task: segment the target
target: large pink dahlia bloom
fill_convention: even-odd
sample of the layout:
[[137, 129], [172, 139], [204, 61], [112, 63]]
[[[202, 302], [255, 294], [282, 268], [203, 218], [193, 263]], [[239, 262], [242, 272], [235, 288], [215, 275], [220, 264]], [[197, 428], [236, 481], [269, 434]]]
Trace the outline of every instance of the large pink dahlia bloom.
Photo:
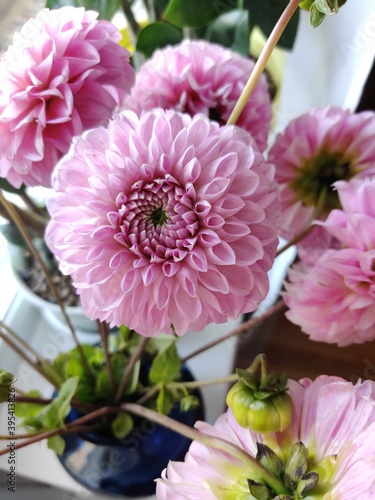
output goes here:
[[103, 20], [96, 21], [98, 13], [80, 8], [64, 7], [57, 10], [44, 10], [24, 25], [20, 33], [15, 35], [13, 43], [3, 57], [1, 64], [0, 89], [0, 175], [18, 188], [21, 184], [51, 186], [51, 171], [60, 157], [68, 151], [72, 138], [86, 129], [106, 123], [129, 93], [135, 78], [134, 72], [129, 62], [129, 52], [118, 44], [122, 36], [113, 24]]
[[[282, 212], [281, 235], [288, 240], [306, 228], [317, 215], [316, 211], [318, 206], [319, 217], [324, 220], [332, 208], [340, 208], [337, 194], [332, 186], [334, 182], [341, 180], [349, 180], [354, 177], [362, 178], [375, 172], [375, 112], [365, 112], [354, 114], [349, 111], [336, 107], [329, 107], [310, 111], [290, 122], [285, 131], [277, 136], [268, 156], [269, 161], [276, 166], [275, 178], [280, 188], [280, 200]], [[320, 233], [316, 232], [318, 238]]]
[[289, 271], [284, 300], [290, 309], [286, 314], [289, 320], [297, 324], [314, 340], [335, 343], [342, 346], [354, 343], [361, 343], [375, 339], [375, 177], [363, 180], [354, 179], [349, 182], [339, 181], [335, 184], [343, 210], [333, 210], [325, 222], [321, 223], [324, 229], [341, 244], [340, 248], [327, 250], [318, 255], [316, 260], [304, 258]]
[[[128, 104], [132, 107], [136, 106], [139, 111], [160, 107], [188, 113], [192, 116], [197, 113], [201, 113], [221, 124], [225, 124], [231, 113], [254, 67], [254, 62], [241, 56], [227, 48], [205, 41], [196, 41], [186, 40], [179, 45], [171, 46], [155, 51], [153, 55], [141, 68], [137, 76]], [[251, 133], [259, 149], [262, 151], [266, 148], [272, 114], [270, 97], [266, 78], [262, 75], [236, 124]]]
[[[307, 468], [303, 472], [300, 461], [295, 467], [296, 477], [303, 475], [302, 481], [294, 489], [300, 491], [312, 473], [318, 474], [318, 483], [303, 495], [296, 495], [292, 488], [288, 498], [305, 498], [311, 500], [352, 500], [357, 499], [370, 500], [375, 499], [375, 382], [368, 381], [354, 385], [338, 377], [320, 376], [314, 381], [303, 379], [299, 382], [289, 381], [289, 393], [293, 400], [294, 408], [291, 426], [281, 433], [264, 435], [256, 434], [238, 425], [230, 409], [221, 416], [213, 426], [199, 421], [196, 426], [201, 432], [229, 441], [253, 457], [257, 456], [257, 443], [265, 444], [275, 452], [281, 463], [280, 475], [281, 481], [285, 480], [285, 467], [293, 444], [301, 442], [308, 450]], [[276, 498], [275, 492], [270, 491], [270, 496], [255, 497], [250, 495], [248, 480], [259, 481], [250, 464], [233, 457], [226, 452], [207, 447], [194, 440], [183, 462], [170, 462], [157, 483], [157, 499], [162, 500], [192, 499], [197, 500], [267, 498]]]
[[113, 325], [125, 324], [144, 335], [155, 335], [162, 331], [183, 334], [187, 329], [200, 330], [210, 322], [221, 323], [246, 311], [254, 311], [268, 291], [267, 271], [271, 268], [277, 244], [277, 222], [279, 214], [277, 191], [273, 181], [274, 169], [253, 146], [253, 140], [248, 133], [236, 127], [220, 127], [200, 114], [192, 118], [188, 114], [159, 110], [145, 113], [140, 117], [129, 111], [117, 116], [108, 126], [89, 131], [76, 140], [69, 154], [58, 164], [54, 178], [55, 194], [49, 199], [48, 208], [52, 219], [47, 229], [46, 240], [60, 261], [63, 272], [71, 274], [81, 296], [83, 308], [88, 316], [108, 321]]

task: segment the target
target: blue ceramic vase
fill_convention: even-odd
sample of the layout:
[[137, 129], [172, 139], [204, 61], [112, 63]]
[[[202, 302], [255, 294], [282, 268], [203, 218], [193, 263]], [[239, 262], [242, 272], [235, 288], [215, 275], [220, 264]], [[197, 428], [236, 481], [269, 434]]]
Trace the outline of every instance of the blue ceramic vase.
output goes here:
[[[153, 495], [156, 488], [155, 479], [159, 477], [170, 460], [182, 460], [190, 445], [190, 440], [162, 426], [157, 425], [145, 419], [134, 418], [135, 425], [133, 430], [123, 440], [118, 440], [107, 434], [96, 432], [85, 433], [80, 435], [76, 434], [62, 436], [66, 444], [64, 452], [59, 458], [64, 467], [71, 476], [86, 488], [96, 492], [121, 495], [130, 498]], [[196, 393], [201, 403], [197, 409], [186, 412], [179, 412], [179, 405], [175, 405], [169, 415], [176, 420], [192, 427], [196, 421], [204, 419], [201, 394]], [[194, 380], [190, 371], [183, 365], [181, 376], [181, 381], [189, 381]], [[73, 421], [79, 416], [77, 411], [73, 409], [68, 417], [68, 421]]]

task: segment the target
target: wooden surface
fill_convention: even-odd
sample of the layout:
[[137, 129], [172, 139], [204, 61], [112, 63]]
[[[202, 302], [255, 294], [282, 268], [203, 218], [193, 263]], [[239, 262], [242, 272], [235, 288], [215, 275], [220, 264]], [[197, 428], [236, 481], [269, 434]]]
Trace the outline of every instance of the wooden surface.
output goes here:
[[299, 328], [288, 321], [283, 312], [273, 316], [270, 320], [266, 321], [250, 335], [239, 339], [236, 361], [236, 368], [247, 368], [256, 354], [263, 352], [267, 355], [270, 368], [279, 371], [286, 371], [290, 378], [297, 379], [305, 377], [314, 378], [320, 374], [336, 375], [355, 382], [359, 378], [363, 378], [375, 380], [375, 342], [358, 345], [353, 345], [341, 348], [335, 345], [311, 341]]

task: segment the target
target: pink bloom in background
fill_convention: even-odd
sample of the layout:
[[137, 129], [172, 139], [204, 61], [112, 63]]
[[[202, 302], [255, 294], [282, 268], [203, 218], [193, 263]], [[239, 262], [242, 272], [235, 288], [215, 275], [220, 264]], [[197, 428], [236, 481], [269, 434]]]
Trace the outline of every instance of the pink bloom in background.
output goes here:
[[316, 216], [315, 211], [320, 199], [322, 207], [320, 218], [324, 220], [331, 209], [339, 208], [337, 194], [332, 188], [333, 183], [339, 180], [349, 180], [354, 177], [362, 178], [375, 172], [375, 112], [365, 112], [353, 114], [348, 110], [333, 107], [312, 110], [290, 122], [285, 131], [277, 136], [268, 156], [269, 161], [276, 166], [275, 178], [280, 188], [280, 198], [282, 217], [280, 235], [289, 240], [304, 229]]
[[48, 207], [52, 219], [47, 229], [46, 238], [48, 244], [60, 261], [64, 273], [71, 274], [80, 294], [83, 307], [89, 317], [107, 321], [114, 325], [124, 324], [144, 335], [157, 335], [160, 331], [171, 332], [174, 328], [180, 336], [188, 329], [201, 330], [210, 322], [221, 323], [246, 311], [253, 311], [268, 292], [267, 271], [271, 268], [277, 245], [277, 224], [279, 216], [277, 189], [273, 182], [274, 169], [253, 146], [253, 140], [248, 133], [236, 127], [222, 127], [199, 114], [192, 118], [188, 115], [159, 109], [140, 116], [128, 111], [116, 117], [108, 126], [89, 131], [75, 141], [70, 153], [56, 167], [53, 184], [56, 192], [49, 198]]
[[20, 33], [15, 35], [13, 43], [3, 57], [1, 64], [0, 91], [0, 175], [18, 188], [21, 184], [51, 186], [51, 171], [60, 157], [68, 151], [72, 138], [86, 129], [106, 123], [129, 93], [135, 78], [133, 70], [129, 62], [129, 52], [118, 44], [122, 34], [108, 21], [96, 21], [97, 13], [80, 8], [64, 7], [58, 10], [44, 10], [25, 24]]
[[[318, 488], [312, 489], [306, 493], [306, 498], [325, 500], [352, 500], [357, 499], [370, 500], [375, 499], [375, 382], [367, 381], [354, 385], [338, 377], [320, 376], [314, 381], [303, 379], [299, 382], [289, 381], [289, 393], [293, 400], [294, 408], [291, 426], [286, 431], [265, 436], [257, 434], [239, 426], [230, 410], [223, 414], [213, 426], [203, 422], [197, 422], [196, 427], [203, 432], [231, 442], [252, 456], [256, 457], [257, 449], [256, 442], [264, 443], [274, 451], [285, 466], [291, 447], [295, 443], [302, 442], [307, 449], [309, 458], [307, 473], [314, 472], [319, 474]], [[251, 498], [247, 479], [255, 479], [250, 466], [246, 462], [242, 462], [225, 452], [210, 448], [194, 441], [190, 447], [184, 462], [170, 462], [157, 483], [157, 499], [162, 500], [176, 500], [181, 499], [208, 500], [220, 498]]]
[[375, 339], [375, 177], [370, 179], [360, 180], [354, 179], [349, 182], [339, 182], [335, 183], [343, 209], [332, 211], [325, 222], [319, 224], [341, 244], [340, 248], [326, 250], [317, 255], [316, 261], [311, 257], [305, 257], [289, 271], [284, 298], [285, 302], [290, 309], [286, 314], [289, 320], [299, 325], [313, 340], [334, 343], [342, 346], [354, 343], [361, 343]]
[[[203, 41], [194, 41], [186, 40], [180, 44], [155, 51], [153, 55], [141, 68], [137, 76], [128, 105], [139, 112], [159, 107], [188, 113], [192, 116], [197, 113], [201, 113], [221, 124], [225, 124], [231, 113], [254, 67], [253, 61], [219, 45]], [[261, 152], [266, 148], [272, 115], [270, 97], [266, 78], [262, 75], [236, 124], [248, 131], [253, 137]]]

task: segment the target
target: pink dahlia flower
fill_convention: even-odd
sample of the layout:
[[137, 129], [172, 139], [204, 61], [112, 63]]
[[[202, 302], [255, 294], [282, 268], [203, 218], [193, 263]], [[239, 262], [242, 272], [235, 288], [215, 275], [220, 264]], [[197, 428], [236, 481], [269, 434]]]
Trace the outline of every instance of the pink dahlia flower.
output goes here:
[[339, 182], [335, 184], [343, 210], [333, 210], [325, 222], [320, 223], [328, 234], [334, 237], [341, 244], [340, 248], [327, 250], [318, 255], [316, 260], [304, 258], [289, 271], [284, 300], [290, 309], [286, 314], [289, 320], [299, 325], [313, 340], [334, 343], [342, 346], [354, 343], [361, 343], [375, 339], [375, 177], [363, 180], [354, 179], [349, 182]]
[[274, 169], [253, 146], [253, 140], [248, 133], [236, 127], [220, 127], [200, 114], [193, 117], [170, 110], [166, 112], [159, 109], [138, 116], [129, 111], [117, 116], [108, 126], [89, 131], [75, 141], [70, 153], [58, 164], [54, 178], [54, 193], [49, 200], [48, 207], [52, 219], [47, 229], [46, 240], [60, 261], [63, 272], [71, 274], [80, 294], [83, 307], [89, 317], [107, 321], [114, 325], [124, 324], [144, 335], [156, 335], [161, 331], [183, 334], [187, 329], [200, 330], [211, 322], [221, 323], [246, 311], [253, 311], [268, 292], [267, 271], [271, 268], [277, 244], [277, 222], [279, 215], [277, 191], [273, 181]]
[[290, 239], [307, 227], [318, 215], [323, 221], [331, 210], [340, 207], [337, 194], [333, 188], [333, 183], [340, 180], [349, 180], [354, 177], [362, 178], [375, 173], [375, 112], [364, 112], [355, 114], [337, 107], [312, 110], [289, 123], [285, 131], [277, 136], [268, 156], [269, 161], [276, 166], [275, 178], [280, 188], [280, 200], [282, 212], [281, 234], [285, 239]]
[[129, 62], [129, 52], [118, 44], [122, 34], [108, 21], [96, 20], [98, 13], [80, 8], [64, 7], [57, 10], [44, 10], [24, 25], [20, 33], [15, 35], [13, 43], [3, 57], [1, 64], [0, 89], [0, 175], [18, 188], [21, 184], [51, 186], [51, 171], [60, 157], [68, 151], [72, 138], [86, 129], [106, 123], [128, 94], [135, 78], [133, 70]]
[[[288, 490], [286, 498], [307, 498], [313, 500], [351, 500], [356, 499], [375, 500], [375, 382], [368, 381], [354, 385], [338, 377], [320, 376], [314, 381], [303, 379], [299, 382], [289, 381], [289, 393], [293, 399], [294, 407], [291, 427], [280, 433], [260, 435], [238, 425], [230, 409], [221, 416], [213, 426], [199, 421], [195, 426], [202, 432], [230, 442], [252, 457], [257, 457], [257, 443], [268, 446], [277, 456], [280, 466], [280, 480]], [[276, 498], [277, 492], [268, 487], [269, 496], [251, 496], [248, 480], [264, 484], [249, 460], [236, 458], [226, 451], [207, 447], [194, 440], [183, 462], [170, 462], [157, 483], [157, 499], [162, 500], [195, 499], [208, 500], [222, 498]], [[307, 448], [307, 460], [286, 466], [293, 444]], [[294, 494], [301, 493], [308, 482], [311, 487], [303, 494]]]
[[[159, 107], [188, 113], [192, 116], [197, 113], [201, 113], [221, 124], [225, 124], [231, 113], [254, 67], [254, 62], [218, 45], [203, 41], [194, 41], [186, 40], [180, 44], [155, 51], [153, 55], [141, 68], [137, 76], [128, 105], [141, 111]], [[266, 78], [262, 75], [242, 113], [237, 123], [238, 126], [248, 131], [253, 137], [260, 151], [264, 150], [267, 144], [272, 112], [269, 92]]]

